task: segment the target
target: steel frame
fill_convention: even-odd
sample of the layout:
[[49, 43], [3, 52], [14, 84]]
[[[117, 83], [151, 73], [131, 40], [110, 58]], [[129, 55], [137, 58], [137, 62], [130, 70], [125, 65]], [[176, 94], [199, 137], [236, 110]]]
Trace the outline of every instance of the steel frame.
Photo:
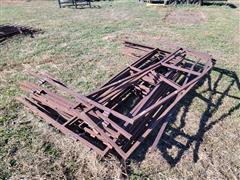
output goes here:
[[75, 6], [76, 10], [77, 8], [77, 6], [89, 6], [91, 9], [91, 0], [70, 0], [65, 2], [61, 2], [61, 0], [58, 0], [59, 8], [62, 8], [64, 6]]
[[167, 116], [175, 105], [198, 83], [200, 79], [210, 71], [213, 66], [213, 61], [212, 57], [206, 54], [180, 48], [175, 51], [170, 52], [151, 47], [129, 42], [125, 42], [125, 46], [133, 50], [134, 49], [140, 52], [145, 52], [145, 55], [139, 58], [132, 64], [115, 76], [101, 87], [88, 95], [84, 96], [77, 92], [49, 74], [29, 72], [31, 75], [40, 80], [38, 84], [36, 84], [26, 81], [21, 82], [21, 89], [27, 92], [28, 96], [18, 98], [18, 100], [28, 107], [35, 113], [44, 119], [47, 123], [51, 124], [62, 132], [70, 135], [98, 153], [102, 157], [109, 153], [116, 153], [126, 160], [147, 137], [153, 130], [160, 126], [160, 129], [151, 148], [154, 151], [168, 123]]

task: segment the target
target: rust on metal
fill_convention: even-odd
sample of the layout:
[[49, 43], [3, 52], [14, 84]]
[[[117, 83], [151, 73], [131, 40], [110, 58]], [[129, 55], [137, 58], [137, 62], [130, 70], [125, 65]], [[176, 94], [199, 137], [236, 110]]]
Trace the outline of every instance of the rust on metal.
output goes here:
[[41, 32], [41, 31], [42, 30], [38, 29], [32, 27], [26, 26], [15, 25], [3, 24], [5, 25], [0, 25], [0, 42], [1, 42], [7, 39], [8, 38], [18, 34], [30, 35], [32, 38], [34, 33]]
[[98, 89], [85, 96], [82, 95], [51, 75], [44, 73], [29, 72], [33, 77], [39, 80], [39, 84], [26, 81], [20, 82], [21, 89], [27, 92], [26, 96], [16, 98], [32, 111], [54, 127], [78, 140], [96, 152], [102, 157], [110, 153], [116, 154], [125, 160], [131, 155], [148, 136], [153, 130], [160, 129], [152, 145], [151, 150], [155, 149], [164, 132], [168, 122], [167, 116], [174, 107], [213, 67], [213, 58], [207, 54], [179, 48], [172, 52], [165, 51], [158, 48], [142, 45], [130, 42], [124, 42], [125, 46], [131, 50], [135, 50], [135, 54], [127, 53], [137, 58], [135, 62], [127, 67]]

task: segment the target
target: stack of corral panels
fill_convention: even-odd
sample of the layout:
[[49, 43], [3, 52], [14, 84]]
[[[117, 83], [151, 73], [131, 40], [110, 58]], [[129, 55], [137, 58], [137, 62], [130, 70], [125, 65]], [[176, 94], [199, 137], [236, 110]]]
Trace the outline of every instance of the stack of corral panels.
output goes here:
[[133, 153], [152, 131], [159, 130], [151, 149], [155, 149], [168, 123], [167, 115], [182, 98], [209, 72], [213, 66], [213, 61], [212, 57], [206, 54], [180, 48], [172, 52], [165, 51], [159, 49], [129, 42], [125, 42], [126, 47], [133, 49], [143, 54], [135, 62], [119, 73], [101, 87], [86, 96], [82, 95], [59, 80], [46, 73], [36, 73], [30, 72], [32, 76], [39, 80], [39, 84], [26, 81], [21, 82], [21, 88], [28, 95], [16, 98], [21, 102], [28, 107], [36, 114], [41, 117], [47, 122], [62, 132], [71, 136], [95, 151], [102, 157], [109, 153], [118, 155], [125, 160]]

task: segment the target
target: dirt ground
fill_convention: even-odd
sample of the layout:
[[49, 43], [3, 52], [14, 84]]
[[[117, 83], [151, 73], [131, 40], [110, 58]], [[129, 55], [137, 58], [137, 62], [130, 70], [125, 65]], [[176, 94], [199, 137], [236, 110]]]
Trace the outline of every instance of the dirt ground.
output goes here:
[[178, 11], [173, 11], [171, 12], [165, 16], [165, 21], [170, 23], [187, 24], [195, 24], [204, 23], [206, 21], [206, 17], [203, 12], [199, 11], [200, 12], [184, 11], [186, 12]]

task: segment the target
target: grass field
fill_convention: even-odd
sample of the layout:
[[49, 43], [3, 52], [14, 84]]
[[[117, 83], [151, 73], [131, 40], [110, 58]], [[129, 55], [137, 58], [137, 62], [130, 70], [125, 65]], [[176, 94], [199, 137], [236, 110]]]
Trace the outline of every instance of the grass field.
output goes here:
[[[0, 44], [0, 179], [97, 179], [121, 179], [121, 163], [112, 156], [102, 161], [98, 161], [94, 152], [88, 150], [79, 143], [60, 133], [40, 120], [15, 100], [16, 96], [22, 93], [19, 89], [19, 80], [28, 79], [27, 69], [49, 72], [84, 94], [91, 91], [103, 83], [131, 62], [130, 58], [122, 54], [123, 48], [122, 42], [124, 39], [170, 50], [178, 46], [184, 47], [206, 52], [212, 55], [217, 61], [216, 65], [211, 74], [203, 83], [198, 85], [187, 97], [183, 99], [175, 109], [171, 124], [168, 128], [158, 146], [158, 151], [148, 154], [147, 149], [154, 136], [150, 136], [147, 142], [142, 145], [131, 158], [129, 179], [240, 179], [240, 85], [239, 78], [240, 74], [239, 55], [240, 38], [239, 29], [239, 8], [215, 5], [199, 7], [193, 6], [165, 7], [147, 6], [134, 0], [121, 0], [117, 1], [110, 1], [94, 2], [91, 9], [58, 8], [57, 1], [37, 1], [10, 3], [1, 3], [0, 14], [0, 25], [5, 23], [27, 25], [42, 29], [44, 33], [36, 34], [34, 38], [23, 36], [14, 37]], [[186, 17], [192, 20], [187, 22]], [[177, 18], [178, 13], [182, 18]]]

